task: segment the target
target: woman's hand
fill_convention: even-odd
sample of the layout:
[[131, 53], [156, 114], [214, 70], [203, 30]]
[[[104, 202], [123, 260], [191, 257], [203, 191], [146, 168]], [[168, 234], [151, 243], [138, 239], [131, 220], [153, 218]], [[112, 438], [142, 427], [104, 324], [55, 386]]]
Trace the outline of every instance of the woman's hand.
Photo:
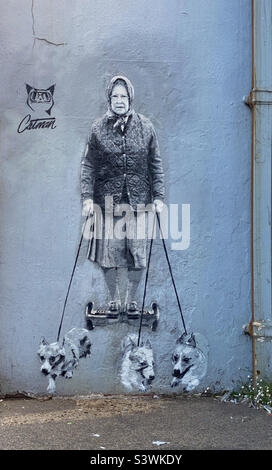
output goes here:
[[83, 202], [82, 211], [82, 215], [86, 217], [89, 215], [91, 215], [93, 212], [93, 200], [91, 199], [85, 199]]
[[160, 199], [155, 199], [154, 201], [155, 211], [158, 213], [162, 212], [164, 204], [163, 201], [159, 200]]

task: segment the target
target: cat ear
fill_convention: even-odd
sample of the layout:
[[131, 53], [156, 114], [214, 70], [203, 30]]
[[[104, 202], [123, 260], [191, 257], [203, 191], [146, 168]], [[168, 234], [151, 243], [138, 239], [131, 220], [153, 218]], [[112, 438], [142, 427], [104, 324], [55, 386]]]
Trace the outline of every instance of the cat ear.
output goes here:
[[53, 85], [46, 90], [49, 91], [50, 91], [51, 95], [53, 95], [55, 86], [55, 84]]
[[34, 87], [29, 86], [31, 85], [26, 84], [26, 88], [28, 95], [30, 92], [33, 88]]

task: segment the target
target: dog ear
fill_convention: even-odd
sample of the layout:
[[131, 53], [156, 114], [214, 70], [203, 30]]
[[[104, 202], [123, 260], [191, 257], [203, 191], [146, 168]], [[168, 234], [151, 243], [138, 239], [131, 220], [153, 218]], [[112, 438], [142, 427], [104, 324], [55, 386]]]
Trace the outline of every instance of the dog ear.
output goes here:
[[192, 333], [190, 337], [187, 342], [191, 346], [195, 348], [196, 346], [196, 342], [194, 334]]
[[151, 343], [149, 339], [147, 339], [145, 343], [145, 347], [149, 349], [152, 349], [152, 347]]
[[129, 355], [129, 359], [131, 362], [135, 362], [135, 360], [136, 360], [134, 355], [132, 350]]
[[131, 336], [129, 336], [129, 342], [130, 342], [132, 347], [135, 348], [136, 344], [133, 337]]
[[185, 332], [177, 339], [176, 344], [180, 344], [184, 343], [185, 337], [186, 337], [186, 333]]
[[48, 342], [44, 339], [46, 338], [42, 337], [40, 342], [40, 346], [44, 346], [48, 345]]
[[80, 338], [80, 345], [83, 346], [85, 342], [86, 342], [88, 338], [86, 334], [81, 340]]

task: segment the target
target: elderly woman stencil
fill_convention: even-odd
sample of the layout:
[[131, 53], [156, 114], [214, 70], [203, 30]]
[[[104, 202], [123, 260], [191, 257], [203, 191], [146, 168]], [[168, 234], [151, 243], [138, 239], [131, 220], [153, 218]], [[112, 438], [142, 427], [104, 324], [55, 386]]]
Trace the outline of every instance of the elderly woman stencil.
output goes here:
[[[137, 289], [146, 266], [146, 237], [138, 238], [135, 233], [131, 236], [138, 208], [154, 203], [156, 211], [161, 211], [165, 192], [164, 187], [164, 176], [157, 138], [153, 125], [148, 118], [134, 111], [133, 107], [134, 89], [129, 79], [120, 75], [112, 78], [107, 89], [108, 111], [100, 118], [95, 120], [92, 126], [85, 155], [82, 162], [81, 171], [81, 191], [84, 216], [93, 211], [94, 204], [101, 208], [102, 218], [100, 236], [92, 238], [89, 246], [88, 257], [92, 262], [96, 262], [102, 268], [110, 296], [108, 305], [105, 309], [105, 313], [110, 313], [116, 318], [122, 312], [126, 312], [128, 316], [139, 311], [136, 295]], [[107, 237], [105, 219], [108, 210], [105, 202], [108, 198], [112, 198], [114, 208], [122, 208], [125, 203], [130, 208], [129, 215], [118, 237], [118, 230], [113, 230], [113, 237]], [[113, 220], [113, 229], [117, 229], [122, 217], [122, 212], [114, 211]]]

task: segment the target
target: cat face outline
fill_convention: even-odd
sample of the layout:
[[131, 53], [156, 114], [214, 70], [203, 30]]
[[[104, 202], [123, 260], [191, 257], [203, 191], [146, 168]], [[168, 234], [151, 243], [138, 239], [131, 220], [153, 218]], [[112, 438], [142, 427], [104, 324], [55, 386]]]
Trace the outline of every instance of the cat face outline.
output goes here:
[[55, 84], [51, 86], [47, 89], [38, 89], [26, 84], [26, 88], [28, 96], [27, 100], [27, 104], [31, 110], [36, 111], [45, 111], [49, 115], [51, 115], [51, 110], [54, 104], [53, 96], [55, 87]]

